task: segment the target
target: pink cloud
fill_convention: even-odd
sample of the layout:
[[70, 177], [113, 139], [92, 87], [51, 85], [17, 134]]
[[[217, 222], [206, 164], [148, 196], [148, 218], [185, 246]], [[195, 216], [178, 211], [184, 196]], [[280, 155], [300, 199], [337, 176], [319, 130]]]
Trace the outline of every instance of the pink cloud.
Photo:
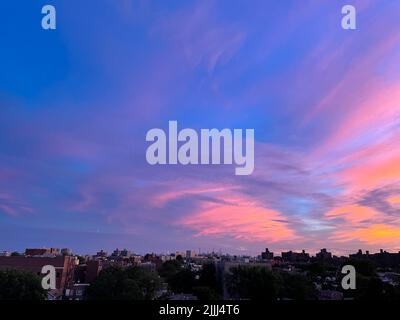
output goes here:
[[31, 207], [11, 194], [7, 193], [0, 193], [0, 214], [2, 210], [6, 215], [13, 216], [15, 217], [25, 213], [32, 213], [35, 211]]
[[178, 221], [177, 224], [196, 231], [196, 236], [230, 236], [244, 241], [257, 242], [274, 242], [288, 240], [293, 240], [298, 238], [295, 233], [288, 225], [287, 220], [280, 212], [264, 207], [245, 197], [236, 197], [230, 198], [224, 197], [223, 200], [233, 203], [232, 205], [218, 204], [213, 204], [209, 203], [205, 204], [194, 213]]
[[400, 205], [400, 196], [392, 196], [387, 198], [387, 202], [389, 202], [392, 206], [396, 206]]
[[350, 204], [352, 205], [347, 205], [340, 207], [335, 208], [329, 211], [324, 215], [328, 219], [340, 218], [343, 219], [351, 225], [358, 224], [366, 220], [376, 219], [382, 216], [382, 214], [371, 208], [367, 207], [359, 206], [360, 205]]

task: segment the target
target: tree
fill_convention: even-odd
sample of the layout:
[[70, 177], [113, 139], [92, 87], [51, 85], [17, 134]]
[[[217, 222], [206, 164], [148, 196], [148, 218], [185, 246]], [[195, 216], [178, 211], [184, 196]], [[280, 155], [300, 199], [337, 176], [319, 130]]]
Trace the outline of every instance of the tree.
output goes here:
[[125, 271], [129, 279], [136, 282], [136, 286], [137, 285], [141, 291], [142, 295], [145, 300], [150, 300], [154, 298], [156, 292], [161, 286], [161, 282], [159, 277], [156, 273], [144, 268], [138, 267], [130, 267], [125, 269]]
[[356, 300], [384, 301], [399, 301], [400, 297], [400, 288], [387, 283], [382, 282], [377, 276], [369, 277], [359, 274], [361, 275], [357, 275], [356, 284], [357, 282], [357, 288], [352, 292], [353, 296]]
[[179, 261], [175, 260], [170, 260], [165, 262], [159, 267], [158, 271], [159, 275], [167, 281], [167, 282], [181, 269], [182, 265]]
[[78, 255], [77, 257], [79, 261], [80, 266], [81, 265], [86, 263], [86, 258], [82, 256]]
[[283, 286], [280, 295], [283, 298], [287, 298], [297, 300], [303, 300], [313, 298], [314, 291], [314, 287], [307, 277], [303, 275], [299, 274], [281, 273], [282, 282]]
[[190, 270], [185, 268], [181, 270], [177, 273], [170, 279], [168, 283], [171, 289], [176, 293], [191, 293], [193, 288], [194, 287], [196, 283], [195, 274]]
[[195, 287], [194, 290], [195, 295], [201, 300], [217, 300], [221, 298], [222, 290], [222, 286], [221, 282], [217, 278], [217, 271], [214, 263], [208, 263], [203, 265], [200, 275], [198, 283], [198, 287]]
[[42, 288], [41, 283], [41, 279], [35, 274], [31, 272], [21, 270], [11, 269], [0, 270], [0, 300], [46, 300], [46, 291]]
[[217, 280], [216, 268], [214, 264], [212, 263], [208, 263], [203, 265], [200, 275], [199, 282], [200, 286], [207, 286], [213, 289], [218, 292], [222, 291], [221, 290], [221, 286], [219, 282]]
[[306, 269], [310, 270], [309, 271], [310, 276], [314, 277], [318, 277], [318, 276], [322, 277], [326, 275], [327, 273], [327, 269], [324, 263], [319, 261], [318, 261], [310, 264]]
[[353, 259], [349, 259], [349, 261], [345, 263], [351, 265], [352, 265], [356, 268], [357, 274], [360, 274], [366, 276], [371, 277], [375, 276], [377, 266], [374, 262], [366, 259], [359, 259], [355, 258]]
[[146, 300], [153, 299], [157, 290], [160, 288], [160, 280], [156, 273], [154, 273], [146, 269], [138, 267], [129, 267], [125, 268], [114, 266], [102, 270], [97, 278], [96, 278], [88, 289], [87, 294], [88, 299], [99, 300]]
[[243, 267], [239, 266], [239, 267], [232, 268], [230, 274], [227, 275], [225, 280], [227, 285], [227, 290], [233, 298], [257, 300], [262, 300], [273, 301], [277, 299], [281, 286], [281, 280], [279, 276], [263, 267]]

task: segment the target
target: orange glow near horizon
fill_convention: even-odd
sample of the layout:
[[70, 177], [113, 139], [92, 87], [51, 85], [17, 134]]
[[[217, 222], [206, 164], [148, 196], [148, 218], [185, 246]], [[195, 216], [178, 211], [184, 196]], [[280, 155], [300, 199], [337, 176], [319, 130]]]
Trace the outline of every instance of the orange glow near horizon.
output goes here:
[[336, 240], [345, 242], [355, 240], [359, 240], [364, 242], [370, 245], [375, 245], [377, 244], [396, 247], [399, 243], [400, 239], [400, 226], [394, 226], [386, 224], [374, 224], [365, 228], [361, 228], [354, 230], [340, 231], [335, 234]]

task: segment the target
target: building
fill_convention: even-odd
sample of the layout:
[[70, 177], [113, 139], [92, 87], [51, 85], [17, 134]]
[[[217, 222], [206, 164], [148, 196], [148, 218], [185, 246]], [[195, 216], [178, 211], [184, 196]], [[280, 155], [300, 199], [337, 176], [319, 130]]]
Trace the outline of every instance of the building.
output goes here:
[[61, 254], [60, 249], [56, 248], [27, 248], [25, 251], [25, 256], [56, 256]]
[[365, 254], [363, 254], [362, 250], [360, 250], [355, 254], [351, 254], [350, 257], [352, 259], [357, 259], [373, 261], [373, 262], [382, 267], [395, 267], [399, 265], [400, 265], [400, 252], [396, 253], [390, 253], [380, 248], [380, 252], [371, 254], [367, 250]]
[[185, 253], [184, 252], [176, 251], [175, 254], [175, 259], [176, 259], [180, 256], [182, 258], [186, 257], [185, 256]]
[[318, 300], [343, 300], [343, 293], [335, 290], [322, 290], [318, 292], [317, 297]]
[[115, 249], [111, 255], [113, 257], [117, 257], [121, 256], [121, 249], [120, 251], [117, 247], [117, 249]]
[[0, 268], [8, 268], [29, 271], [40, 276], [43, 266], [50, 265], [55, 267], [56, 271], [56, 287], [59, 292], [64, 292], [65, 288], [73, 283], [74, 277], [74, 269], [76, 265], [76, 257], [66, 256], [56, 256], [52, 257], [42, 256], [34, 255], [36, 256], [18, 256], [0, 257]]
[[86, 289], [91, 285], [84, 283], [82, 284], [78, 283], [76, 284], [74, 284], [66, 289], [65, 292], [65, 298], [69, 300], [83, 300], [85, 296], [86, 292]]
[[282, 257], [283, 261], [295, 263], [293, 262], [308, 262], [310, 259], [310, 255], [304, 251], [303, 249], [301, 253], [290, 251], [286, 252], [282, 252]]
[[100, 260], [92, 260], [87, 262], [86, 266], [85, 281], [86, 283], [90, 283], [95, 280], [103, 268], [103, 262]]
[[393, 286], [396, 286], [400, 284], [400, 275], [399, 273], [391, 272], [378, 272], [377, 274], [380, 279], [383, 283], [387, 283]]
[[102, 250], [99, 251], [99, 253], [98, 251], [94, 257], [97, 258], [106, 258], [108, 255], [108, 253]]
[[194, 250], [186, 250], [186, 257], [185, 255], [186, 259], [188, 259], [189, 260], [195, 257], [196, 257], [197, 254], [196, 253]]
[[157, 268], [157, 264], [153, 262], [147, 261], [145, 262], [143, 262], [137, 265], [137, 266], [141, 268], [146, 269], [152, 272], [156, 272]]
[[274, 257], [274, 255], [272, 251], [271, 253], [267, 247], [264, 252], [261, 253], [261, 259], [264, 260], [272, 260]]
[[61, 255], [67, 256], [71, 256], [72, 254], [71, 250], [68, 248], [65, 248], [61, 249]]
[[121, 251], [121, 255], [122, 257], [126, 257], [128, 258], [132, 256], [132, 252], [126, 249], [124, 249]]
[[332, 255], [330, 251], [329, 253], [326, 248], [322, 248], [324, 249], [321, 249], [319, 253], [316, 254], [316, 258], [319, 260], [328, 260], [332, 259]]

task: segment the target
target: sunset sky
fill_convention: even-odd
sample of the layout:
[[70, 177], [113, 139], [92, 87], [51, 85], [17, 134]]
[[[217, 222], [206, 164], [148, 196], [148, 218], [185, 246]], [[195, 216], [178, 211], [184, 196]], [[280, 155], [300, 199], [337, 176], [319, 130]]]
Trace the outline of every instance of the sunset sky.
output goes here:
[[[391, 0], [329, 1], [238, 1], [52, 0], [40, 1], [4, 0], [0, 5], [0, 250], [21, 250], [27, 247], [70, 247], [74, 252], [89, 253], [102, 249], [127, 248], [140, 253], [150, 251], [163, 252], [188, 249], [248, 254], [258, 254], [266, 247], [275, 252], [306, 249], [312, 253], [324, 247], [338, 254], [348, 254], [358, 249], [400, 251], [400, 1]], [[177, 120], [179, 129], [224, 128], [255, 128], [255, 170], [250, 176], [234, 176], [234, 165], [149, 165], [146, 161], [146, 132], [153, 128], [167, 129], [169, 120]], [[341, 26], [341, 7], [349, 2], [357, 8], [357, 30], [344, 30]], [[41, 9], [44, 4], [53, 4], [57, 10], [57, 30], [43, 30]]]

